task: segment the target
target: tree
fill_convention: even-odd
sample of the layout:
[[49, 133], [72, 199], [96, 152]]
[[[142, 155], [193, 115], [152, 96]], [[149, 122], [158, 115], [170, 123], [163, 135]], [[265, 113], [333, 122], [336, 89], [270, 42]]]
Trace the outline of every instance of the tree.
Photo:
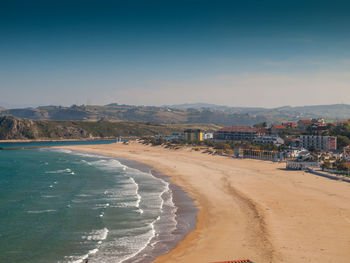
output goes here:
[[343, 149], [342, 148], [348, 145], [350, 145], [350, 139], [348, 137], [341, 135], [337, 135], [337, 145], [339, 149]]
[[262, 123], [255, 124], [254, 127], [257, 128], [261, 128], [265, 129], [267, 127], [267, 123], [265, 122], [260, 122]]

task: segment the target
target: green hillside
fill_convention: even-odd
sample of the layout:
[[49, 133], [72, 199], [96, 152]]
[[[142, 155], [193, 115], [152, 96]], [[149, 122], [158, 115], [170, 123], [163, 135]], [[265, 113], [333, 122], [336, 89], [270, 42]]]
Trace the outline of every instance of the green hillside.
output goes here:
[[53, 106], [45, 106], [34, 108], [12, 109], [4, 109], [0, 111], [0, 115], [10, 115], [15, 117], [24, 118], [35, 120], [52, 120], [69, 121], [86, 120], [95, 121], [104, 120], [124, 122], [126, 121], [137, 122], [150, 122], [160, 124], [183, 123], [211, 123], [228, 126], [233, 125], [253, 125], [260, 122], [277, 123], [287, 121], [296, 121], [300, 119], [308, 119], [322, 117], [329, 121], [341, 120], [350, 118], [350, 105], [343, 104], [329, 105], [294, 107], [289, 106], [276, 108], [233, 107], [221, 106], [210, 104], [186, 104], [160, 107], [148, 106], [139, 106], [110, 104], [105, 106], [89, 105], [74, 106], [69, 107]]
[[62, 121], [40, 120], [33, 120], [11, 117], [13, 116], [4, 116], [0, 118], [0, 139], [77, 139], [97, 137], [139, 136], [169, 135], [175, 132], [182, 132], [186, 128], [200, 128], [213, 131], [221, 127], [219, 126], [204, 124], [173, 124], [163, 125], [151, 123], [131, 122], [90, 121]]

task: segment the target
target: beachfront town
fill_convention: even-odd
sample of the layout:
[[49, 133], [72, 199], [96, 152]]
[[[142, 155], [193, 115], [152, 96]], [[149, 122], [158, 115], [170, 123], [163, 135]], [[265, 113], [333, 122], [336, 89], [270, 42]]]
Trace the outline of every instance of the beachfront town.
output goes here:
[[323, 118], [307, 120], [300, 120], [297, 122], [286, 122], [279, 124], [273, 124], [269, 126], [265, 123], [260, 123], [253, 126], [239, 126], [223, 127], [214, 131], [206, 131], [199, 129], [187, 129], [181, 134], [176, 132], [170, 136], [160, 136], [152, 138], [144, 138], [144, 142], [156, 145], [164, 144], [170, 147], [178, 147], [185, 144], [200, 147], [207, 147], [207, 152], [213, 154], [217, 154], [241, 158], [251, 158], [275, 161], [285, 161], [287, 169], [310, 170], [315, 172], [318, 170], [332, 174], [343, 175], [348, 176], [350, 172], [350, 141], [346, 135], [350, 135], [350, 119], [332, 123], [326, 123]]

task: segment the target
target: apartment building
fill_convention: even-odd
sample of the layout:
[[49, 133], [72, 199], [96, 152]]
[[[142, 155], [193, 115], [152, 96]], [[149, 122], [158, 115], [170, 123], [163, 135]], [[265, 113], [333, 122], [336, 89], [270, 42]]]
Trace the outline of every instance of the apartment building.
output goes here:
[[217, 140], [224, 140], [228, 141], [232, 140], [237, 141], [253, 141], [256, 137], [266, 135], [266, 130], [257, 128], [253, 128], [248, 126], [234, 126], [230, 127], [224, 127], [214, 133], [214, 139]]
[[337, 142], [336, 137], [328, 136], [307, 135], [301, 135], [300, 138], [300, 147], [308, 149], [312, 147], [317, 148], [321, 150], [327, 150], [325, 151], [332, 150], [336, 150], [337, 148]]

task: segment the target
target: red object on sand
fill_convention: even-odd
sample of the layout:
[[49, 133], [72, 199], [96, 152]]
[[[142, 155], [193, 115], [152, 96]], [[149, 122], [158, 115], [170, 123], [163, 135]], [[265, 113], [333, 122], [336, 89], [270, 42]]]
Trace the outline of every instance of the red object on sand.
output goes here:
[[253, 263], [253, 262], [247, 259], [242, 259], [244, 260], [236, 260], [228, 261], [214, 262], [212, 263]]

